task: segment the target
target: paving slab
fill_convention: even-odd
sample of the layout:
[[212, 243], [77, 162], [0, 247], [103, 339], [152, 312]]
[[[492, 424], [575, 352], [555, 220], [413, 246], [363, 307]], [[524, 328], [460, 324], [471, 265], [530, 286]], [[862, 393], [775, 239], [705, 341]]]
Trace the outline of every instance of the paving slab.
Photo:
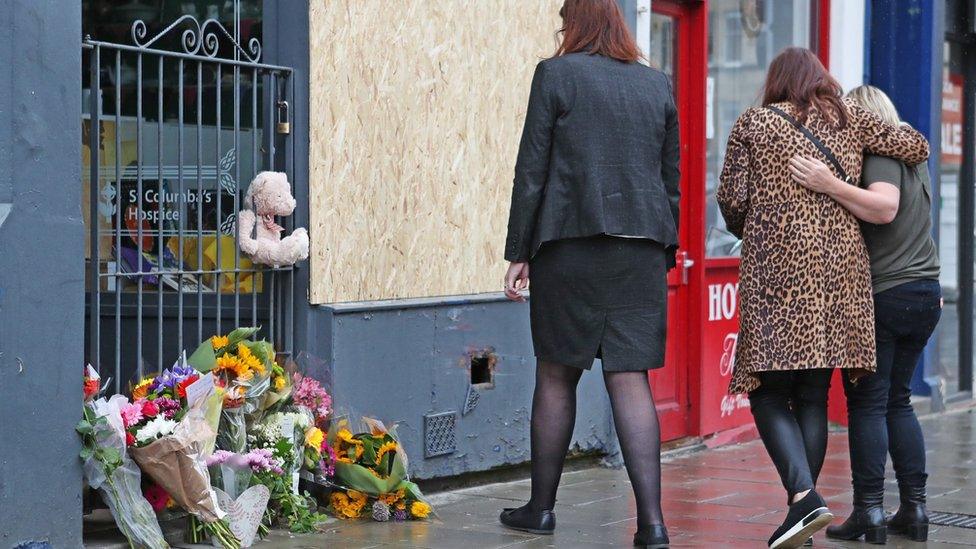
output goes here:
[[[563, 477], [555, 511], [558, 527], [554, 536], [538, 536], [505, 530], [496, 523], [500, 509], [519, 505], [529, 497], [530, 483], [527, 479], [461, 489], [430, 495], [439, 517], [432, 522], [388, 523], [331, 521], [321, 534], [298, 536], [279, 531], [256, 547], [288, 549], [324, 548], [339, 549], [361, 549], [394, 547], [467, 549], [514, 548], [524, 549], [553, 547], [586, 549], [630, 546], [637, 519], [629, 481], [623, 469], [594, 468], [567, 472]], [[663, 468], [662, 500], [673, 547], [761, 547], [785, 516], [786, 504], [782, 486], [759, 440], [692, 453], [684, 452], [667, 456]], [[925, 418], [921, 421], [926, 435], [931, 511], [976, 514], [976, 413], [970, 410]], [[818, 487], [839, 521], [851, 511], [847, 434], [836, 430], [830, 434], [828, 455]], [[932, 525], [929, 543], [916, 543], [890, 535], [888, 547], [909, 548], [976, 548], [976, 530]], [[828, 541], [821, 532], [815, 539], [815, 547], [866, 549], [865, 543]], [[886, 481], [886, 507], [897, 507], [897, 488], [891, 470]], [[102, 543], [92, 547], [113, 547]]]

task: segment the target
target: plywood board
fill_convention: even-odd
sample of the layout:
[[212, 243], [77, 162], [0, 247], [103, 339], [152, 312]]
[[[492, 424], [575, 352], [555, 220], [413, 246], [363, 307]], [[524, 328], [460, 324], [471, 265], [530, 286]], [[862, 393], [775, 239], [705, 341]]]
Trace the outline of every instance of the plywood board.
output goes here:
[[504, 272], [503, 249], [514, 166], [532, 73], [537, 62], [554, 51], [560, 0], [316, 0], [310, 3], [311, 45], [310, 164], [311, 302], [323, 303], [441, 296], [500, 291]]

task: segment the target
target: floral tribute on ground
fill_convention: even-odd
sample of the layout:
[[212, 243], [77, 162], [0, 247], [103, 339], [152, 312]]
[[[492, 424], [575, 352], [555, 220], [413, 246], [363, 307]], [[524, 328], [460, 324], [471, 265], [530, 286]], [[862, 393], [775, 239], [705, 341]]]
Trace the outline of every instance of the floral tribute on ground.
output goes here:
[[[319, 530], [329, 517], [319, 512], [320, 504], [339, 519], [368, 518], [379, 521], [421, 520], [433, 513], [417, 486], [407, 478], [407, 460], [393, 430], [374, 420], [364, 419], [365, 430], [354, 434], [345, 420], [332, 426], [332, 397], [318, 380], [299, 372], [294, 362], [282, 363], [270, 342], [256, 339], [259, 328], [239, 328], [225, 335], [216, 335], [200, 343], [188, 359], [184, 353], [172, 367], [134, 383], [129, 397], [122, 395], [95, 399], [100, 391], [100, 379], [92, 366], [84, 370], [84, 418], [76, 427], [83, 440], [82, 457], [87, 484], [98, 491], [131, 547], [168, 547], [157, 517], [173, 517], [173, 511], [187, 513], [187, 541], [232, 549], [251, 546], [277, 526], [303, 534]], [[299, 487], [315, 487], [317, 499]]]
[[417, 485], [409, 480], [407, 474], [407, 457], [397, 439], [394, 427], [388, 428], [379, 421], [363, 417], [364, 431], [355, 434], [350, 430], [346, 421], [339, 422], [329, 435], [329, 442], [335, 457], [334, 483], [337, 489], [330, 496], [330, 510], [336, 517], [344, 519], [368, 518], [382, 522], [427, 519], [433, 512]]

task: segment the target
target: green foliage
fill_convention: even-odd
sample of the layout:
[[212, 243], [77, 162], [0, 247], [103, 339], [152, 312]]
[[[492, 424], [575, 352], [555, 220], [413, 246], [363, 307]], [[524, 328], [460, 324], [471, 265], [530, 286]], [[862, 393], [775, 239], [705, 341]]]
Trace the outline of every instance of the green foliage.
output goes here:
[[323, 523], [327, 517], [317, 511], [317, 503], [307, 492], [303, 494], [296, 494], [291, 491], [290, 478], [268, 472], [255, 475], [259, 482], [268, 487], [271, 493], [271, 500], [272, 504], [269, 508], [267, 520], [271, 524], [279, 520], [285, 523], [292, 533], [311, 533], [317, 531], [319, 525]]
[[103, 417], [98, 417], [88, 405], [83, 407], [83, 419], [77, 423], [75, 428], [82, 439], [82, 448], [79, 454], [80, 459], [86, 461], [93, 458], [101, 462], [106, 476], [110, 477], [115, 470], [122, 465], [122, 456], [117, 448], [99, 445], [98, 434], [102, 427], [107, 427], [107, 420]]

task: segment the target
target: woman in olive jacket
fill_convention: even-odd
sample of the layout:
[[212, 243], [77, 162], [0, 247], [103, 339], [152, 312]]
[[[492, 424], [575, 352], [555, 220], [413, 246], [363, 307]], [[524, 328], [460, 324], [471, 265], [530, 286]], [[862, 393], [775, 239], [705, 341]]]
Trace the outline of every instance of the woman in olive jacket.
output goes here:
[[[922, 431], [911, 403], [911, 381], [921, 355], [940, 318], [942, 308], [938, 250], [931, 233], [931, 196], [927, 163], [910, 166], [889, 157], [867, 155], [859, 186], [838, 180], [819, 159], [799, 156], [790, 161], [794, 180], [810, 190], [827, 195], [861, 220], [862, 231], [871, 261], [877, 355], [877, 373], [853, 383], [845, 379], [849, 425], [848, 433], [855, 509], [843, 525], [827, 528], [827, 536], [842, 539], [865, 537], [868, 541], [883, 542], [889, 531], [920, 541], [927, 541], [925, 447]], [[880, 89], [861, 85], [847, 95], [891, 124], [902, 123], [891, 100]], [[883, 506], [886, 455], [890, 452], [902, 501], [898, 511], [887, 523]]]

